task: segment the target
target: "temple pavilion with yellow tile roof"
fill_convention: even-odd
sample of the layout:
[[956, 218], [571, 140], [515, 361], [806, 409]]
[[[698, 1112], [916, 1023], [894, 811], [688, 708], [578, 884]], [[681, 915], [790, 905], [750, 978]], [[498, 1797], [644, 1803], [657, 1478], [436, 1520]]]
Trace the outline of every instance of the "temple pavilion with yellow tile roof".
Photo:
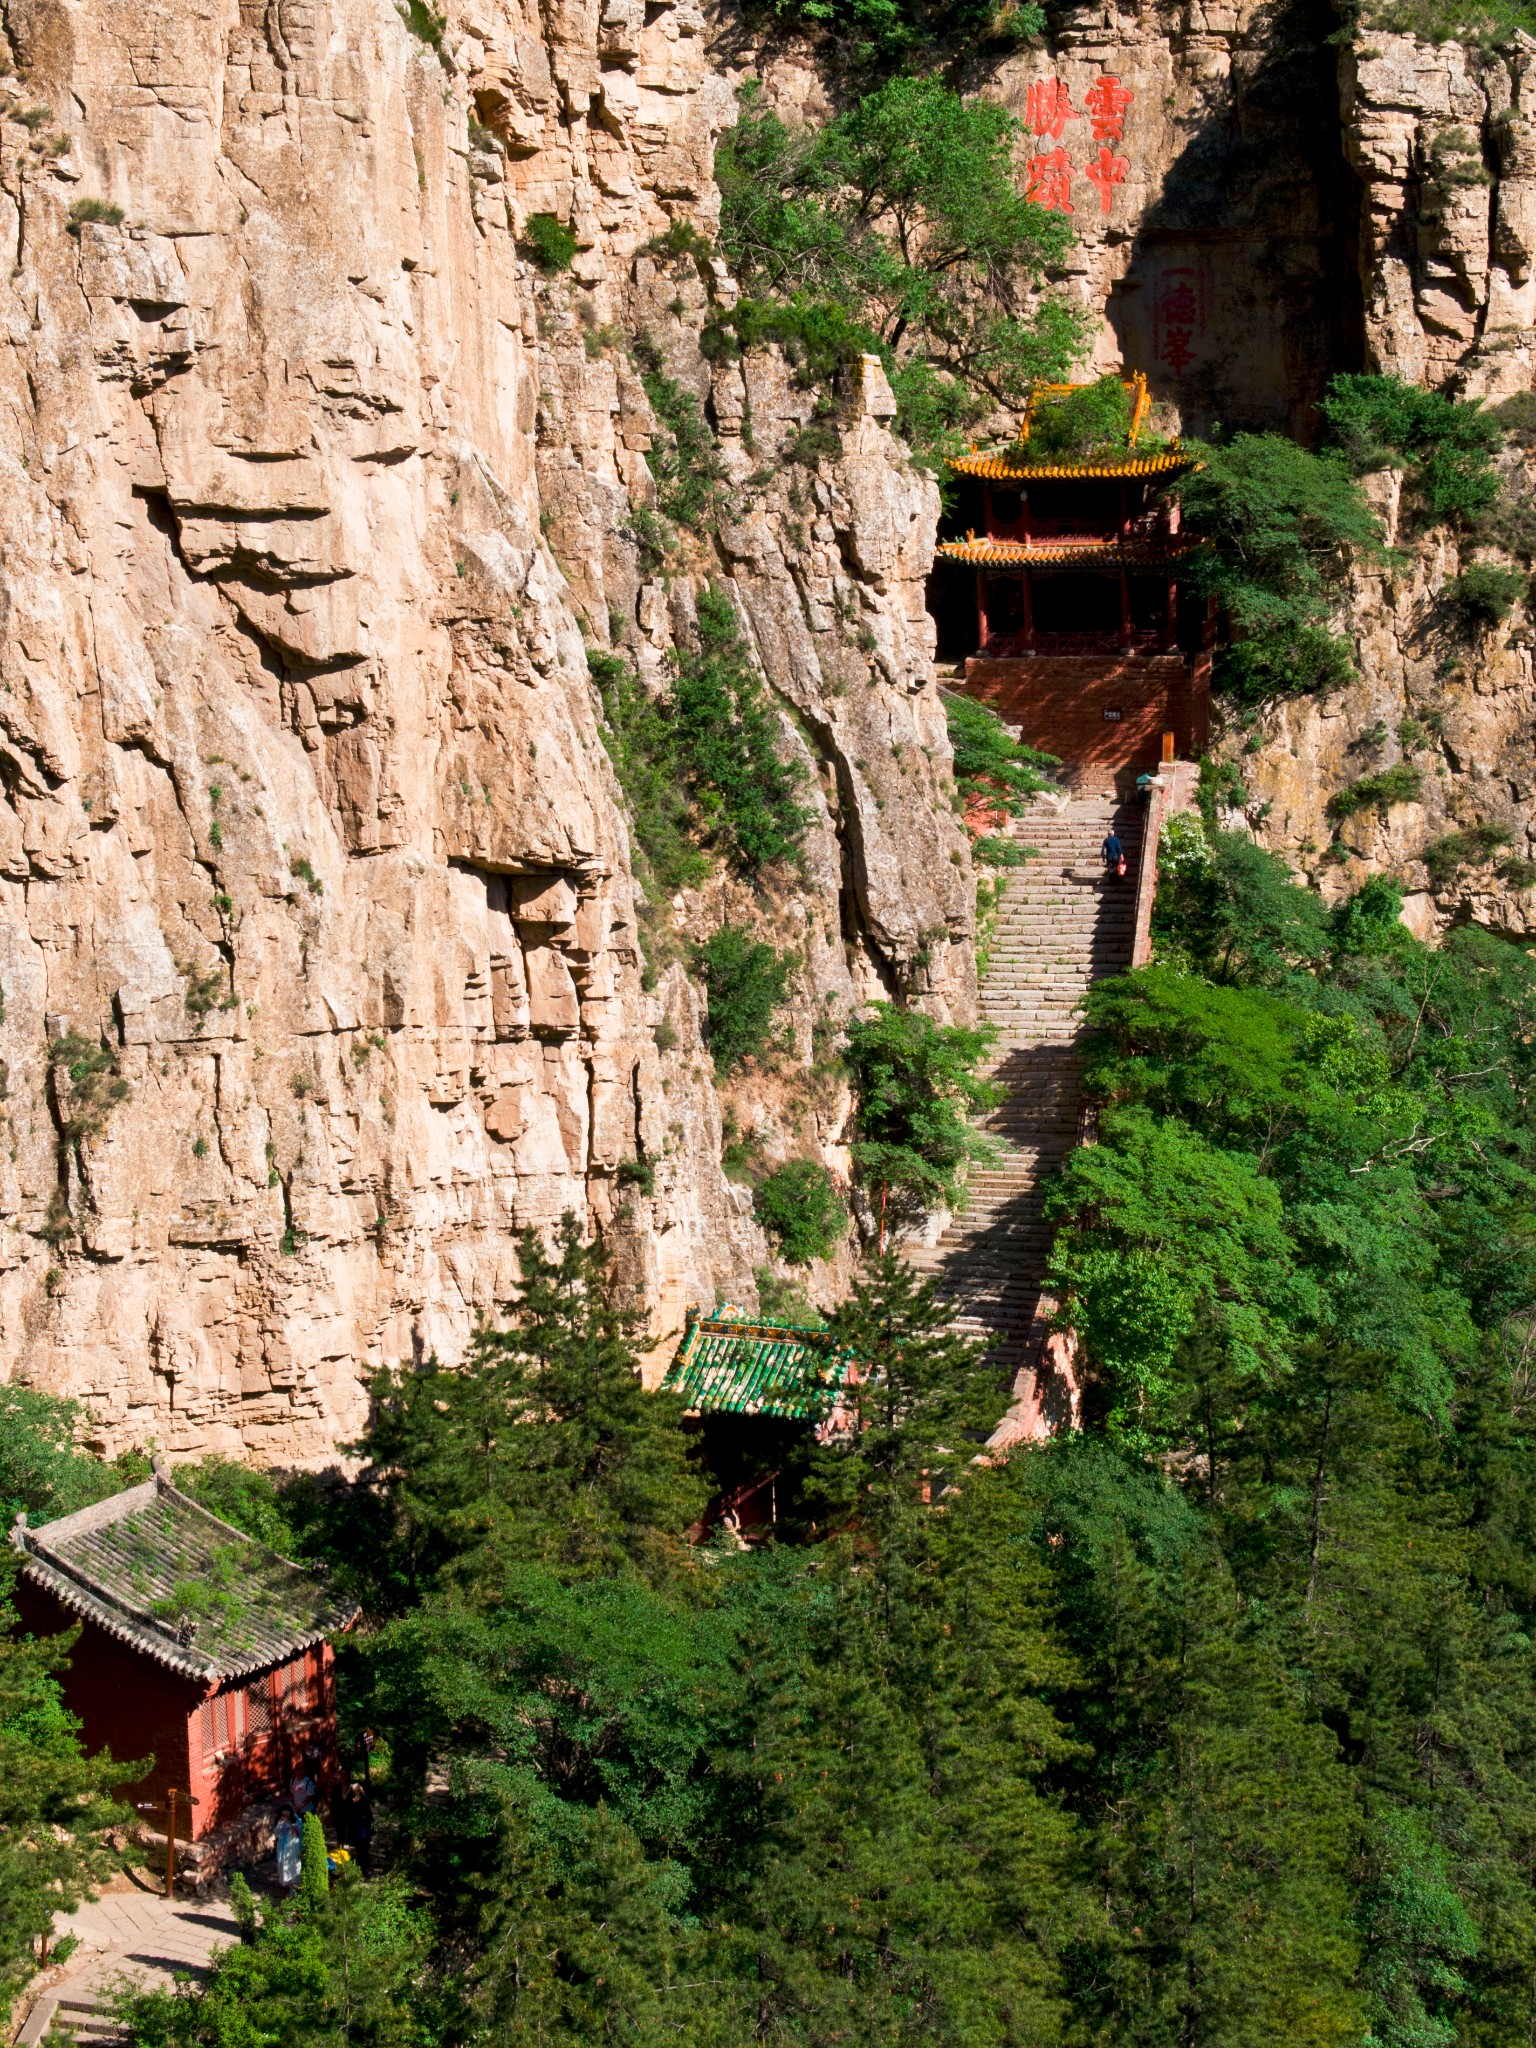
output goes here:
[[941, 532], [929, 597], [937, 627], [939, 659], [963, 668], [963, 685], [1022, 727], [1024, 738], [1102, 782], [1118, 770], [1151, 765], [1167, 751], [1167, 733], [1180, 754], [1200, 747], [1205, 739], [1205, 611], [1180, 619], [1178, 576], [1200, 541], [1182, 530], [1178, 500], [1169, 488], [1196, 460], [1177, 443], [1157, 441], [1147, 431], [1151, 400], [1145, 377], [1138, 372], [1089, 384], [1037, 386], [1017, 440], [1004, 448], [971, 451], [952, 460], [951, 507]]

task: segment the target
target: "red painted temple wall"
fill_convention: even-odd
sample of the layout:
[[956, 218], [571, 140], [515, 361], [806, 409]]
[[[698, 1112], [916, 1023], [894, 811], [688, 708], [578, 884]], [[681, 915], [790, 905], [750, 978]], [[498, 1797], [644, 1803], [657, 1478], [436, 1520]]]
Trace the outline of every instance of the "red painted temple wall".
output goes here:
[[1056, 755], [1079, 781], [1112, 783], [1118, 770], [1148, 772], [1159, 766], [1164, 732], [1174, 733], [1176, 754], [1196, 760], [1207, 745], [1209, 720], [1209, 656], [1156, 655], [1105, 654], [1007, 659], [972, 658], [965, 664], [965, 692], [990, 706], [1007, 723], [1019, 725], [1024, 744]]
[[[284, 1665], [225, 1686], [216, 1693], [197, 1681], [182, 1678], [85, 1620], [61, 1681], [65, 1704], [81, 1723], [83, 1744], [90, 1753], [106, 1748], [127, 1762], [155, 1756], [149, 1775], [122, 1788], [127, 1801], [160, 1804], [172, 1783], [196, 1798], [192, 1836], [197, 1839], [234, 1820], [252, 1801], [285, 1794], [290, 1777], [310, 1745], [320, 1750], [318, 1777], [322, 1788], [334, 1781], [336, 1761], [333, 1654], [328, 1644], [315, 1647]], [[47, 1592], [22, 1579], [13, 1596], [24, 1629], [42, 1639], [75, 1627], [78, 1618]]]
[[[125, 1762], [138, 1762], [153, 1753], [154, 1763], [148, 1777], [122, 1785], [123, 1795], [128, 1801], [161, 1801], [168, 1786], [189, 1789], [189, 1721], [195, 1731], [197, 1709], [205, 1687], [171, 1672], [87, 1621], [83, 1622], [67, 1668], [59, 1675], [66, 1707], [80, 1720], [84, 1747], [92, 1753], [105, 1748]], [[74, 1628], [79, 1620], [50, 1594], [22, 1578], [15, 1587], [14, 1600], [23, 1628], [40, 1639]]]

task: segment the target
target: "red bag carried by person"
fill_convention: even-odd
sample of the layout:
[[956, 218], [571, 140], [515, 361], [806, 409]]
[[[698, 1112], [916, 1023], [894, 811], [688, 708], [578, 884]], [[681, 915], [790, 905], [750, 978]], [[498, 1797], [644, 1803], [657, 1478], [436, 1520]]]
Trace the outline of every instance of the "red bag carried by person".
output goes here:
[[1127, 872], [1127, 861], [1123, 856], [1117, 863], [1116, 870], [1117, 876], [1123, 878]]

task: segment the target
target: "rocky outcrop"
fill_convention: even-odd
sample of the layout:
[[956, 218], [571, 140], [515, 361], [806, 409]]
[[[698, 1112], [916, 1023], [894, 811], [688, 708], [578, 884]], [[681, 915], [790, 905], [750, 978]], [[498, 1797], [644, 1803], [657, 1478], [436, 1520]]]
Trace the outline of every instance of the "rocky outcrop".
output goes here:
[[[434, 1352], [452, 1360], [516, 1280], [516, 1233], [572, 1210], [611, 1241], [665, 1336], [688, 1303], [751, 1293], [764, 1239], [721, 1168], [721, 1110], [684, 965], [644, 973], [627, 831], [583, 646], [622, 644], [653, 681], [689, 632], [698, 580], [723, 577], [738, 601], [817, 805], [802, 874], [785, 879], [774, 911], [804, 961], [780, 1094], [815, 1062], [812, 1026], [871, 992], [905, 987], [943, 1013], [970, 1014], [969, 889], [922, 606], [937, 496], [902, 460], [878, 377], [851, 407], [841, 456], [776, 463], [811, 403], [772, 362], [712, 371], [697, 354], [698, 271], [641, 253], [673, 220], [710, 219], [712, 142], [733, 107], [691, 6], [483, 0], [447, 20], [364, 0], [230, 0], [213, 8], [17, 0], [0, 130], [0, 227], [13, 258], [1, 287], [0, 454], [8, 504], [0, 582], [0, 975], [5, 1143], [0, 1155], [0, 1369], [85, 1400], [97, 1441], [298, 1462], [323, 1458], [360, 1423], [368, 1369]], [[736, 511], [662, 575], [642, 576], [631, 511], [652, 501], [649, 409], [622, 343], [644, 326], [716, 414]], [[837, 1151], [844, 1105], [820, 1082], [814, 1131], [786, 1107], [762, 1142]], [[568, 275], [543, 277], [524, 245], [533, 214], [570, 224], [578, 249]], [[724, 914], [721, 880], [675, 906], [678, 946]]]
[[1345, 149], [1361, 186], [1359, 269], [1363, 288], [1363, 324], [1368, 365], [1431, 386], [1453, 379], [1463, 394], [1500, 396], [1531, 388], [1536, 347], [1536, 43], [1519, 31], [1500, 52], [1368, 30], [1341, 54], [1341, 88]]

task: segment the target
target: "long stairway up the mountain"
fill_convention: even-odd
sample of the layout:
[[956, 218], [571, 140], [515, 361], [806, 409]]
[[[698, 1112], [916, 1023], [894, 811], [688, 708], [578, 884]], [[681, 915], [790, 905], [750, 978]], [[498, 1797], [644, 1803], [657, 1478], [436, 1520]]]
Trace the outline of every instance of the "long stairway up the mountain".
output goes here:
[[[1077, 1142], [1081, 1103], [1080, 1006], [1091, 983], [1131, 967], [1143, 808], [1104, 795], [1039, 799], [1012, 828], [1020, 844], [1037, 850], [1026, 865], [1009, 873], [980, 994], [982, 1015], [999, 1031], [989, 1070], [1008, 1092], [982, 1125], [999, 1144], [998, 1159], [970, 1173], [967, 1205], [933, 1244], [911, 1244], [905, 1254], [912, 1267], [935, 1278], [940, 1293], [954, 1303], [956, 1329], [989, 1340], [991, 1357], [1015, 1379], [1016, 1396], [1029, 1400], [1046, 1333], [1040, 1302], [1050, 1233], [1042, 1213], [1043, 1182]], [[1112, 826], [1126, 848], [1126, 877], [1106, 877], [1099, 850]], [[1043, 1387], [1047, 1423], [1068, 1419], [1051, 1414]]]

